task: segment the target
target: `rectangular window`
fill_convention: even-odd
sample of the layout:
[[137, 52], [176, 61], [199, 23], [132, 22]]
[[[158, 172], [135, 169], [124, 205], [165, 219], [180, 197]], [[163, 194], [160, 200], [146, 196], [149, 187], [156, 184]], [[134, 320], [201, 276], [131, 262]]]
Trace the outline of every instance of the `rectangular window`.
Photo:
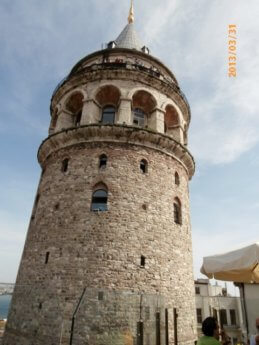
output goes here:
[[137, 108], [135, 110], [134, 108], [133, 117], [133, 124], [138, 125], [136, 126], [144, 127], [145, 121], [145, 114], [141, 109]]
[[158, 311], [156, 314], [156, 345], [161, 345], [161, 341], [160, 326], [160, 314]]
[[220, 309], [220, 322], [221, 326], [226, 325], [227, 325], [227, 316], [226, 309]]
[[100, 301], [104, 299], [104, 293], [101, 291], [99, 291], [98, 294], [98, 300]]
[[217, 311], [214, 307], [213, 309], [213, 316], [218, 322], [218, 316]]
[[231, 309], [230, 311], [230, 315], [231, 325], [236, 325], [236, 313], [234, 309]]
[[168, 315], [168, 309], [165, 309], [165, 345], [169, 345], [169, 330]]
[[200, 293], [200, 287], [197, 287], [196, 285], [195, 290], [196, 295], [199, 295]]
[[177, 309], [175, 308], [173, 309], [174, 317], [174, 345], [178, 345], [178, 321], [177, 323], [178, 316]]
[[137, 323], [137, 345], [144, 345], [144, 326], [143, 321], [142, 323], [141, 321]]
[[47, 264], [49, 260], [49, 256], [50, 252], [46, 252], [45, 259], [45, 264]]
[[197, 323], [200, 323], [198, 324], [202, 323], [202, 309], [201, 308], [197, 308], [196, 311], [197, 319]]
[[142, 254], [140, 261], [140, 265], [143, 269], [145, 266], [145, 258]]

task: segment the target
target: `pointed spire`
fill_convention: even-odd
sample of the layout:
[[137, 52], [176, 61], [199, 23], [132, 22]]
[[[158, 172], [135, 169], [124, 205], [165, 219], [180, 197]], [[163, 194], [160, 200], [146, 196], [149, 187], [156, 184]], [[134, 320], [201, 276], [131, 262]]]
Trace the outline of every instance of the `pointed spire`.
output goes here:
[[131, 0], [131, 4], [128, 19], [128, 23], [120, 34], [114, 42], [116, 43], [116, 47], [118, 48], [122, 48], [131, 49], [142, 51], [146, 53], [147, 52], [142, 50], [143, 46], [144, 46], [138, 37], [134, 27], [134, 13], [133, 0]]
[[134, 13], [133, 0], [131, 0], [131, 5], [128, 18], [128, 23], [130, 24], [134, 22]]

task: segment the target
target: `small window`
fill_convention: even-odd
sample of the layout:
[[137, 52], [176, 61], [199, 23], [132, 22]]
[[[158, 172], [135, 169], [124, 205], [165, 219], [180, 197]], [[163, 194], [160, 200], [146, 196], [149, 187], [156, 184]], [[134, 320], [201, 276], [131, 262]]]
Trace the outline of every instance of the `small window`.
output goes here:
[[168, 310], [166, 307], [165, 312], [165, 335], [166, 345], [169, 345], [169, 319], [168, 314]]
[[98, 294], [98, 300], [100, 301], [104, 299], [104, 292], [103, 291], [99, 291]]
[[135, 108], [133, 112], [133, 124], [138, 126], [140, 127], [144, 127], [145, 123], [145, 119], [146, 115], [144, 112], [144, 111], [139, 108]]
[[220, 309], [219, 312], [220, 318], [220, 322], [221, 326], [226, 325], [227, 325], [227, 314], [226, 309]]
[[45, 264], [47, 264], [49, 260], [49, 258], [50, 252], [48, 252], [50, 251], [46, 252], [45, 259]]
[[144, 345], [144, 326], [143, 321], [139, 321], [138, 323], [137, 321], [137, 345]]
[[80, 126], [82, 115], [82, 110], [79, 111], [79, 112], [75, 114], [75, 126]]
[[195, 293], [196, 295], [200, 295], [200, 287], [196, 286], [195, 289]]
[[145, 260], [146, 260], [145, 256], [142, 255], [140, 260], [140, 264], [141, 268], [144, 268], [145, 266]]
[[218, 322], [218, 314], [216, 309], [214, 307], [213, 309], [213, 316]]
[[106, 211], [107, 209], [108, 194], [106, 190], [102, 189], [98, 189], [93, 193], [92, 198], [91, 211]]
[[180, 202], [178, 198], [175, 198], [173, 206], [174, 206], [174, 222], [177, 224], [181, 225], [182, 223], [181, 206]]
[[180, 180], [178, 172], [175, 172], [175, 183], [178, 187], [180, 184]]
[[60, 205], [59, 202], [54, 205], [54, 210], [59, 210]]
[[69, 159], [67, 158], [63, 160], [62, 163], [61, 171], [63, 172], [67, 172], [68, 168]]
[[148, 168], [148, 164], [146, 160], [142, 159], [144, 160], [141, 160], [140, 165], [140, 169], [143, 173], [147, 173]]
[[99, 158], [99, 168], [105, 168], [107, 164], [107, 156], [104, 154], [102, 154]]
[[102, 118], [101, 122], [104, 124], [114, 124], [115, 114], [115, 108], [112, 106], [107, 106], [103, 108], [102, 113]]
[[196, 311], [197, 319], [197, 323], [201, 324], [202, 322], [202, 309], [201, 308], [197, 308]]
[[230, 309], [230, 317], [231, 325], [236, 325], [236, 313], [234, 309]]
[[161, 333], [160, 318], [160, 313], [158, 312], [156, 312], [156, 345], [161, 345]]

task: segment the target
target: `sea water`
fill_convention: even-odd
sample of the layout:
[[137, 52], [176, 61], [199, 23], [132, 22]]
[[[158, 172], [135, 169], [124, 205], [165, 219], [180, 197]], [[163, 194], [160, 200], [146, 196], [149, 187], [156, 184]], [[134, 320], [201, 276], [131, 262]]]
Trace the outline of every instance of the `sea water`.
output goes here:
[[0, 295], [0, 319], [7, 319], [8, 312], [12, 296], [13, 295]]

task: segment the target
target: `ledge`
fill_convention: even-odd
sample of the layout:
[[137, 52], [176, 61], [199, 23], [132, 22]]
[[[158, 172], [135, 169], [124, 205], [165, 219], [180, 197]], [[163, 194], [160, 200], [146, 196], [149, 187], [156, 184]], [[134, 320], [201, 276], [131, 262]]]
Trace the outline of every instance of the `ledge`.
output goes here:
[[195, 170], [195, 163], [193, 158], [188, 149], [169, 136], [147, 129], [136, 127], [116, 124], [112, 125], [94, 124], [90, 124], [77, 127], [73, 127], [53, 134], [43, 141], [38, 150], [38, 162], [42, 165], [49, 156], [61, 149], [85, 143], [115, 143], [132, 145], [144, 147], [158, 151], [170, 156], [179, 161], [187, 172], [190, 180], [193, 175]]

